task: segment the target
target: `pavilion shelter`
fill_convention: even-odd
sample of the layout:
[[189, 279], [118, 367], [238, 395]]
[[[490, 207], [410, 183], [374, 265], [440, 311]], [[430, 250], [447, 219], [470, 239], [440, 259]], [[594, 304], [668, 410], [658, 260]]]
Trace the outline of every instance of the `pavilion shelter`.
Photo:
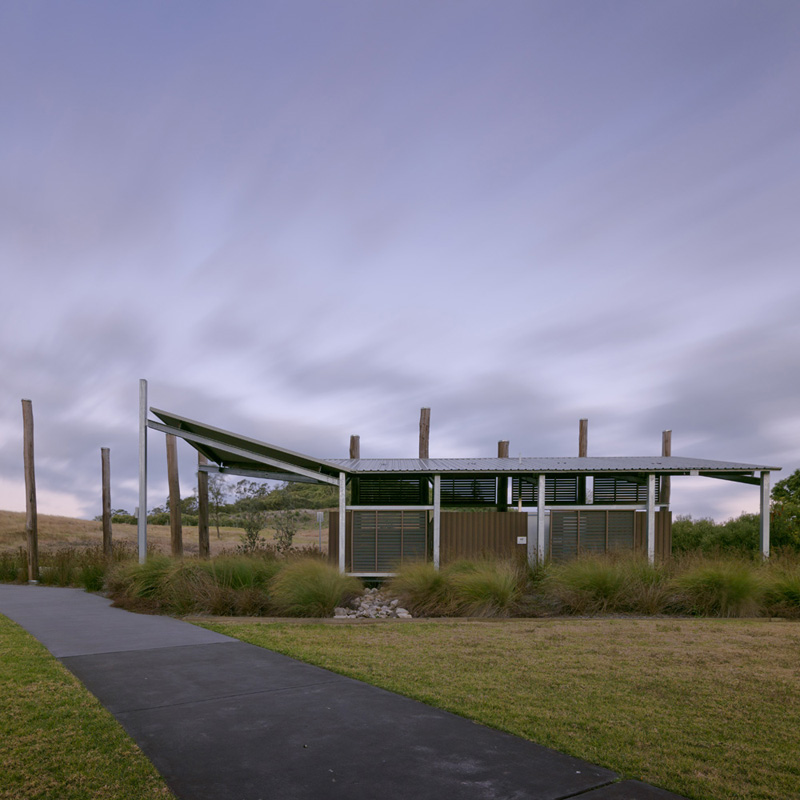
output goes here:
[[329, 556], [342, 572], [365, 577], [387, 577], [408, 561], [429, 560], [437, 567], [460, 558], [488, 556], [526, 558], [530, 565], [549, 558], [562, 559], [586, 553], [639, 550], [651, 561], [669, 556], [671, 548], [671, 515], [667, 478], [692, 476], [739, 482], [760, 487], [761, 550], [765, 558], [769, 553], [769, 475], [780, 467], [674, 456], [466, 458], [320, 459], [206, 425], [156, 408], [149, 409], [160, 421], [147, 420], [147, 427], [182, 438], [208, 459], [206, 471], [276, 480], [327, 484], [338, 487], [338, 509], [330, 514]]

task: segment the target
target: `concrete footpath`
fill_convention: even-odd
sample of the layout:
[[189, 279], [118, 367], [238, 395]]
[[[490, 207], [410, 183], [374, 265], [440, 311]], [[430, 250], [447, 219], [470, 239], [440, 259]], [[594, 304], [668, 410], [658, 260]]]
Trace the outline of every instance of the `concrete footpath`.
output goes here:
[[168, 617], [135, 614], [112, 608], [108, 599], [76, 589], [0, 584], [0, 611], [35, 636], [109, 709], [159, 770], [176, 796], [188, 800], [278, 800], [311, 799], [448, 800], [452, 798], [550, 800], [578, 797], [582, 800], [680, 800], [678, 796], [636, 781], [620, 781], [615, 773], [392, 693]]

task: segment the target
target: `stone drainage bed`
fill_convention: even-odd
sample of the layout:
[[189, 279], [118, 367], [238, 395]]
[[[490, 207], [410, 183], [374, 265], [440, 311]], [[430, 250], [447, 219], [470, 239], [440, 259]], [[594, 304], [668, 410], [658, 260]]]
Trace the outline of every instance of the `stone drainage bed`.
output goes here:
[[390, 618], [411, 619], [412, 615], [408, 610], [400, 606], [398, 598], [393, 598], [383, 593], [377, 588], [365, 589], [363, 594], [352, 601], [349, 607], [337, 607], [334, 611], [334, 619], [341, 619], [349, 618], [353, 619], [360, 618], [377, 619]]

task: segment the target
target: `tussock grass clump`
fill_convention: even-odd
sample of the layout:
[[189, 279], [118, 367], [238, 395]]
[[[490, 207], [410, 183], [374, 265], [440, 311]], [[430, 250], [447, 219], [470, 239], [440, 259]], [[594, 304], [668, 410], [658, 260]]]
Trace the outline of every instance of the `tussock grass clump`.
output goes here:
[[483, 562], [461, 562], [451, 565], [445, 569], [445, 578], [449, 585], [449, 591], [458, 615], [488, 617], [509, 616], [522, 592], [524, 575], [514, 564], [507, 562], [482, 561]]
[[550, 564], [540, 586], [544, 596], [559, 612], [571, 614], [631, 613], [648, 615], [664, 613], [674, 596], [669, 567], [663, 564], [651, 564], [645, 557], [635, 554], [615, 554], [611, 555], [587, 555], [571, 561]]
[[412, 562], [402, 566], [398, 572], [387, 584], [388, 591], [399, 598], [402, 606], [406, 608], [415, 616], [451, 616], [454, 612], [454, 601], [449, 573], [442, 571], [437, 571], [431, 562]]
[[15, 583], [22, 583], [26, 582], [28, 578], [27, 565], [27, 553], [24, 548], [20, 548], [15, 552], [4, 552], [0, 553], [0, 582]]
[[523, 590], [527, 577], [525, 571], [510, 562], [487, 560], [458, 560], [436, 571], [432, 563], [419, 562], [404, 565], [387, 586], [389, 592], [399, 598], [403, 606], [416, 616], [507, 616], [514, 610]]
[[574, 560], [551, 565], [547, 575], [542, 582], [542, 589], [546, 596], [560, 605], [564, 612], [574, 614], [593, 614], [619, 610], [625, 588], [625, 576], [618, 561], [594, 556], [585, 556]]
[[314, 558], [296, 560], [289, 563], [276, 575], [271, 584], [271, 598], [277, 612], [288, 616], [311, 617], [331, 616], [337, 606], [342, 606], [362, 591], [362, 584], [357, 578], [341, 574], [336, 567]]
[[751, 562], [730, 558], [726, 559], [700, 560], [689, 564], [674, 578], [678, 595], [676, 599], [678, 609], [690, 614], [702, 616], [732, 617], [755, 616], [761, 611], [761, 602], [764, 587], [760, 576]]
[[791, 618], [800, 618], [800, 559], [779, 557], [775, 559], [765, 566], [763, 573], [764, 585], [764, 590], [762, 599], [764, 611], [767, 615]]

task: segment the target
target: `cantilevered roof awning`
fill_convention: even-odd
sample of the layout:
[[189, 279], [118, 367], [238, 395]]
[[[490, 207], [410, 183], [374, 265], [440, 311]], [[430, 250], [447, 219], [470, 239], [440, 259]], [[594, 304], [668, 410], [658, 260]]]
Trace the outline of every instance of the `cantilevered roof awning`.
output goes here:
[[254, 473], [261, 477], [279, 480], [295, 480], [327, 483], [337, 485], [339, 473], [350, 471], [342, 466], [223, 430], [158, 409], [150, 408], [151, 412], [161, 419], [163, 424], [148, 420], [148, 427], [182, 438], [194, 447], [210, 461], [220, 466], [225, 471], [242, 474]]
[[538, 474], [608, 475], [628, 478], [650, 474], [667, 475], [698, 475], [753, 484], [760, 483], [760, 472], [780, 471], [780, 467], [746, 463], [672, 456], [470, 458], [388, 459], [321, 459], [299, 453], [223, 430], [161, 410], [150, 408], [163, 423], [148, 421], [148, 427], [183, 438], [222, 470], [240, 474], [252, 474], [266, 478], [338, 484], [340, 472], [350, 476], [367, 475], [377, 476], [393, 474], [428, 476], [436, 474], [475, 476]]

